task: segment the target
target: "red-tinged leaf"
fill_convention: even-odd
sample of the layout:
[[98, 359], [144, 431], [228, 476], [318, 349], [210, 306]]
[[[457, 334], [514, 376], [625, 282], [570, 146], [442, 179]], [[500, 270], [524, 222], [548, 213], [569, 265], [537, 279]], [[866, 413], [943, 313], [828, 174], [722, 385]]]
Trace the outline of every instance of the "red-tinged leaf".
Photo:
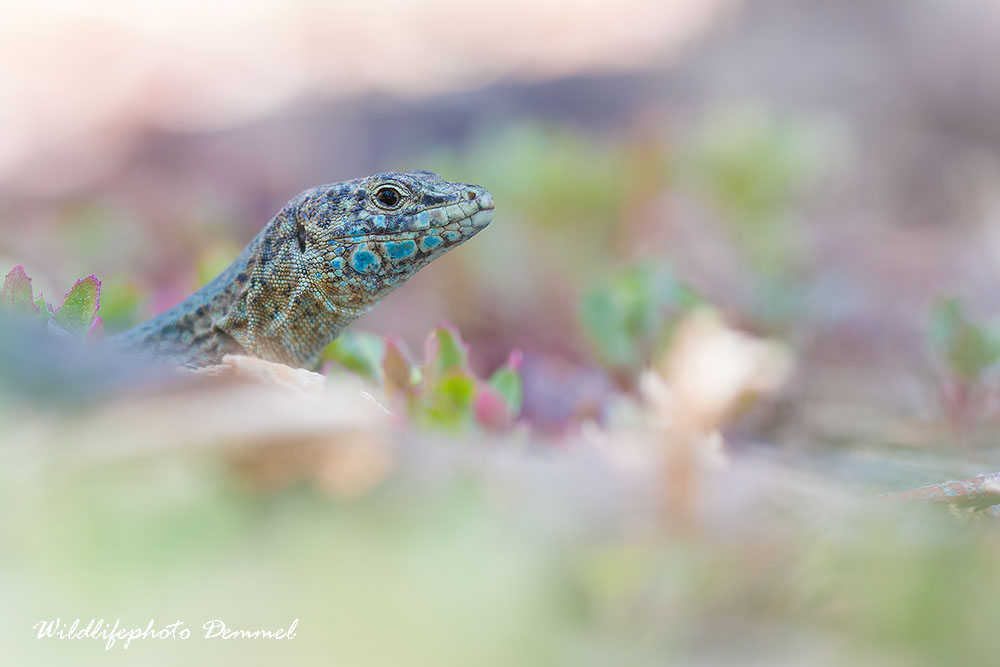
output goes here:
[[475, 419], [485, 427], [492, 430], [499, 430], [505, 428], [510, 422], [512, 417], [506, 399], [494, 388], [485, 384], [480, 384], [474, 406]]
[[403, 349], [402, 343], [394, 337], [387, 337], [385, 341], [385, 347], [382, 362], [384, 385], [388, 392], [409, 393], [413, 388], [411, 383], [412, 373], [411, 365]]
[[438, 356], [440, 345], [436, 331], [432, 331], [428, 336], [425, 342], [424, 349], [424, 361], [423, 368], [428, 375], [433, 371], [434, 362]]
[[59, 327], [74, 335], [81, 336], [86, 335], [90, 329], [99, 306], [100, 281], [92, 275], [76, 282], [71, 290], [65, 295], [62, 303], [53, 316]]
[[26, 274], [22, 265], [17, 265], [6, 275], [0, 295], [0, 307], [9, 314], [19, 316], [33, 316], [39, 312], [38, 307], [34, 304], [31, 280]]

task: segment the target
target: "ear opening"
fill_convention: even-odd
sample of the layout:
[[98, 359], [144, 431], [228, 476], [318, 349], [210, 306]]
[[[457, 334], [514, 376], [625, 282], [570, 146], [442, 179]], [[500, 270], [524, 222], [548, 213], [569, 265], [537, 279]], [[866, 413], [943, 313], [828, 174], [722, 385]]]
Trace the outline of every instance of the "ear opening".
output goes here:
[[295, 215], [295, 233], [298, 244], [299, 250], [304, 253], [306, 249], [307, 235], [304, 225], [299, 215]]

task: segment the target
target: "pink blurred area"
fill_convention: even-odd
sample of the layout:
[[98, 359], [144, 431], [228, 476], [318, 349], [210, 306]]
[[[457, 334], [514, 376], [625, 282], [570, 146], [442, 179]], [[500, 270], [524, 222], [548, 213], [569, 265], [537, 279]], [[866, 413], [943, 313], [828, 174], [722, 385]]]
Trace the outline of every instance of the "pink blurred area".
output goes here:
[[122, 0], [101, 0], [85, 3], [13, 3], [5, 7], [0, 34], [0, 112], [5, 132], [0, 144], [0, 178], [8, 188], [46, 196], [98, 183], [131, 157], [137, 141], [151, 133], [218, 133], [308, 105], [378, 92], [415, 99], [486, 86], [499, 80], [536, 81], [583, 73], [627, 71], [665, 61], [709, 26], [723, 8], [723, 0], [665, 3], [654, 0], [629, 0], [619, 3], [567, 0], [479, 2], [452, 0], [405, 0], [349, 4], [315, 1], [239, 0], [135, 3]]

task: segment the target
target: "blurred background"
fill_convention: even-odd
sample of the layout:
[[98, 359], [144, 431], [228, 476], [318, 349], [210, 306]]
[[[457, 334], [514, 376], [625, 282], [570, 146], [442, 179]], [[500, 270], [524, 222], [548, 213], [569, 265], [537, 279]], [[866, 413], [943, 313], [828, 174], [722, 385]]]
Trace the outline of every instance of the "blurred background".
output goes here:
[[[493, 191], [496, 220], [471, 242], [429, 266], [352, 327], [353, 334], [391, 335], [413, 351], [442, 320], [453, 324], [469, 346], [471, 371], [487, 376], [519, 349], [523, 400], [514, 441], [484, 445], [481, 435], [459, 435], [486, 452], [442, 455], [458, 480], [440, 484], [438, 469], [343, 506], [298, 489], [290, 496], [234, 491], [216, 462], [129, 462], [160, 481], [144, 486], [111, 464], [69, 473], [69, 486], [9, 525], [7, 585], [27, 575], [19, 593], [25, 601], [42, 581], [56, 604], [31, 606], [45, 616], [161, 616], [155, 598], [180, 585], [167, 607], [195, 618], [205, 607], [252, 610], [246, 622], [270, 622], [272, 606], [303, 618], [295, 660], [321, 662], [326, 652], [355, 664], [631, 664], [753, 663], [820, 664], [978, 661], [996, 648], [987, 608], [996, 578], [996, 535], [932, 513], [885, 538], [886, 521], [839, 538], [813, 532], [832, 515], [856, 524], [855, 496], [992, 471], [997, 463], [1000, 231], [1000, 87], [991, 64], [1000, 22], [1000, 2], [761, 0], [565, 0], [324, 2], [257, 0], [157, 3], [98, 0], [84, 4], [50, 1], [3, 4], [0, 60], [0, 264], [25, 266], [37, 292], [54, 298], [81, 276], [98, 275], [105, 332], [119, 332], [177, 303], [224, 268], [287, 200], [306, 188], [387, 170], [428, 169]], [[750, 489], [771, 489], [776, 475], [810, 497], [764, 519], [720, 481], [723, 520], [704, 536], [634, 529], [629, 482], [605, 471], [579, 439], [595, 427], [613, 439], [642, 394], [642, 371], [657, 361], [682, 315], [698, 305], [711, 305], [739, 330], [780, 342], [795, 365], [785, 385], [724, 425], [728, 455], [752, 457]], [[287, 645], [255, 654], [243, 644], [213, 656], [258, 665], [286, 658]], [[3, 622], [28, 657], [47, 644], [24, 640], [30, 624], [16, 606]], [[210, 601], [190, 597], [201, 573], [234, 560], [245, 564], [207, 588]], [[65, 660], [106, 664], [104, 650], [62, 641]], [[833, 509], [809, 494], [830, 481], [852, 489]], [[195, 643], [168, 655], [199, 659], [210, 650]], [[147, 642], [141, 658], [158, 665], [165, 647]], [[463, 639], [440, 630], [452, 622], [477, 627]], [[390, 441], [438, 440], [419, 427]], [[757, 535], [717, 533], [761, 520]], [[524, 525], [522, 503], [546, 516]], [[12, 499], [33, 486], [8, 480]], [[92, 516], [73, 497], [103, 508]]]
[[[484, 365], [497, 364], [512, 346], [526, 352], [527, 414], [556, 427], [609, 390], [580, 322], [578, 305], [587, 291], [626, 266], [651, 260], [758, 328], [795, 329], [811, 363], [835, 365], [834, 375], [890, 373], [877, 381], [845, 382], [851, 400], [870, 389], [872, 402], [906, 402], [897, 409], [926, 410], [917, 377], [929, 371], [922, 338], [931, 303], [943, 296], [959, 296], [979, 315], [996, 308], [998, 135], [994, 121], [1000, 86], [993, 82], [987, 55], [1000, 8], [992, 3], [866, 2], [671, 2], [585, 3], [551, 0], [540, 3], [381, 2], [351, 6], [310, 2], [131, 3], [123, 2], [14, 4], [6, 8], [1, 41], [0, 254], [10, 266], [22, 262], [44, 292], [53, 295], [82, 274], [102, 278], [105, 329], [118, 331], [176, 303], [222, 268], [289, 198], [311, 186], [387, 170], [429, 169], [492, 189], [500, 211], [488, 235], [426, 270], [356, 326], [417, 342], [442, 318], [457, 323]], [[560, 404], [545, 403], [539, 385], [559, 384]]]

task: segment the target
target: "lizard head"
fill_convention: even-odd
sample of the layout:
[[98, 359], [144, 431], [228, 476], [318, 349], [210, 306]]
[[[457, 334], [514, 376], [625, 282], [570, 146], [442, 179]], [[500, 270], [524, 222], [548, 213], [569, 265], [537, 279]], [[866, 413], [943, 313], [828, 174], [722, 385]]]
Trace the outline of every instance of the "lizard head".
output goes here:
[[295, 213], [299, 245], [308, 262], [312, 277], [325, 293], [338, 297], [338, 301], [365, 309], [433, 260], [477, 234], [492, 221], [494, 210], [492, 195], [481, 186], [450, 182], [431, 172], [420, 171], [409, 173], [389, 172], [310, 190], [300, 195]]
[[476, 185], [449, 182], [428, 171], [407, 173], [389, 172], [365, 178], [311, 188], [289, 202], [244, 251], [250, 259], [250, 272], [237, 264], [217, 279], [238, 291], [235, 304], [215, 325], [253, 355], [295, 365], [314, 365], [322, 349], [351, 321], [370, 309], [379, 299], [435, 259], [475, 235], [491, 222], [494, 208], [491, 193]]

